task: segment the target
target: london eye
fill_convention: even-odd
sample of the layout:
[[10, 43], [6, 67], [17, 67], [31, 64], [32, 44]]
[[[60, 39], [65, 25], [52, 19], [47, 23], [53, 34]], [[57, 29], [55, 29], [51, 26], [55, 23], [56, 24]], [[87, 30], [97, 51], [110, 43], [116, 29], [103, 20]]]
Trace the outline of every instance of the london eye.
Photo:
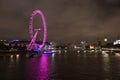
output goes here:
[[[33, 11], [31, 17], [30, 16], [29, 30], [30, 40], [31, 40], [28, 46], [27, 45], [27, 50], [32, 50], [36, 48], [36, 46], [38, 46], [37, 49], [42, 49], [44, 46], [46, 42], [47, 33], [47, 29], [45, 17], [42, 11], [38, 9], [37, 9]], [[39, 27], [34, 29], [33, 24], [33, 19], [35, 15], [37, 15], [38, 13], [41, 17], [43, 26], [43, 29], [41, 29], [40, 25]], [[43, 30], [43, 34], [42, 43], [41, 44], [37, 44], [36, 42], [36, 38], [39, 36], [38, 33], [38, 32], [42, 31], [40, 30]]]

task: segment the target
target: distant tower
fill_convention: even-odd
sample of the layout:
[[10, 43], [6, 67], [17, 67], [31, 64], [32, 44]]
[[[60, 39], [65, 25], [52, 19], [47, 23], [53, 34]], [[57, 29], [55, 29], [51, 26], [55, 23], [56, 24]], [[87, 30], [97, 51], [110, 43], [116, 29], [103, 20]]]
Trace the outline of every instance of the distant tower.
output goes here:
[[100, 40], [98, 42], [97, 40], [97, 45], [99, 48], [102, 44]]
[[104, 37], [104, 40], [103, 44], [106, 45], [108, 44], [108, 38], [106, 37]]
[[104, 42], [108, 42], [108, 38], [106, 36], [104, 39]]

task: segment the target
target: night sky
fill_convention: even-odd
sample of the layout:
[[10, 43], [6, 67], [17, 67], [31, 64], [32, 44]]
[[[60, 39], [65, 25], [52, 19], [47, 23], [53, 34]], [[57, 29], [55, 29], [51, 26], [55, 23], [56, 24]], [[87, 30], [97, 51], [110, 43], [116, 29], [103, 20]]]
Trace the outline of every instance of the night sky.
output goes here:
[[[0, 0], [0, 39], [22, 39], [26, 40], [29, 39], [28, 26], [29, 28], [29, 20], [33, 10], [36, 9], [41, 9], [44, 13], [46, 18], [48, 30], [47, 40], [50, 41], [69, 41], [71, 42], [76, 40], [78, 41], [80, 40], [95, 41], [98, 39], [102, 39], [106, 36], [111, 40], [113, 40], [119, 37], [120, 25], [120, 0]], [[34, 19], [34, 25], [38, 25], [39, 24], [35, 24], [36, 23], [40, 22], [40, 18], [39, 16]]]

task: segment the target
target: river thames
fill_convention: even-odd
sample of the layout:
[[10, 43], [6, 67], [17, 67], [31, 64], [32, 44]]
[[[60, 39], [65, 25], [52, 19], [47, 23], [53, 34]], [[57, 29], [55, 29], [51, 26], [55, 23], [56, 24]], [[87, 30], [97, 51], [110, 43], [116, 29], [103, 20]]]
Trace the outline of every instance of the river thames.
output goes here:
[[120, 80], [120, 56], [113, 55], [109, 55], [92, 53], [73, 53], [69, 52], [71, 53], [59, 53], [47, 54], [43, 54], [39, 57], [35, 58], [29, 58], [24, 54], [18, 55], [20, 54], [8, 56], [8, 54], [1, 55], [0, 58], [0, 80]]

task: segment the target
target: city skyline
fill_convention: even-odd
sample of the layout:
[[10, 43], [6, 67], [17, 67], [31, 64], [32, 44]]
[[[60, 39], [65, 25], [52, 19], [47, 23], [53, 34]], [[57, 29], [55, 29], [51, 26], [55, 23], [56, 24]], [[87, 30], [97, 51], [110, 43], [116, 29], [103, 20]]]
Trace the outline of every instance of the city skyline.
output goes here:
[[[0, 15], [0, 25], [1, 23], [0, 32], [0, 39], [29, 39], [29, 20], [33, 10], [36, 9], [40, 9], [43, 11], [46, 18], [48, 31], [47, 40], [54, 41], [69, 41], [71, 42], [77, 40], [77, 41], [80, 40], [95, 41], [100, 39], [101, 41], [106, 35], [109, 39], [110, 40], [114, 40], [118, 38], [119, 38], [120, 18], [120, 0], [73, 0], [64, 0], [60, 1], [56, 0], [51, 0], [53, 1], [47, 0], [41, 1], [39, 0], [35, 1], [31, 0], [27, 1], [28, 0], [21, 1], [11, 0], [13, 1], [5, 0], [1, 0], [0, 3], [0, 10], [1, 8]], [[41, 22], [39, 25], [40, 19], [42, 17], [36, 16], [35, 15], [34, 22], [34, 27], [37, 26], [41, 26]]]

